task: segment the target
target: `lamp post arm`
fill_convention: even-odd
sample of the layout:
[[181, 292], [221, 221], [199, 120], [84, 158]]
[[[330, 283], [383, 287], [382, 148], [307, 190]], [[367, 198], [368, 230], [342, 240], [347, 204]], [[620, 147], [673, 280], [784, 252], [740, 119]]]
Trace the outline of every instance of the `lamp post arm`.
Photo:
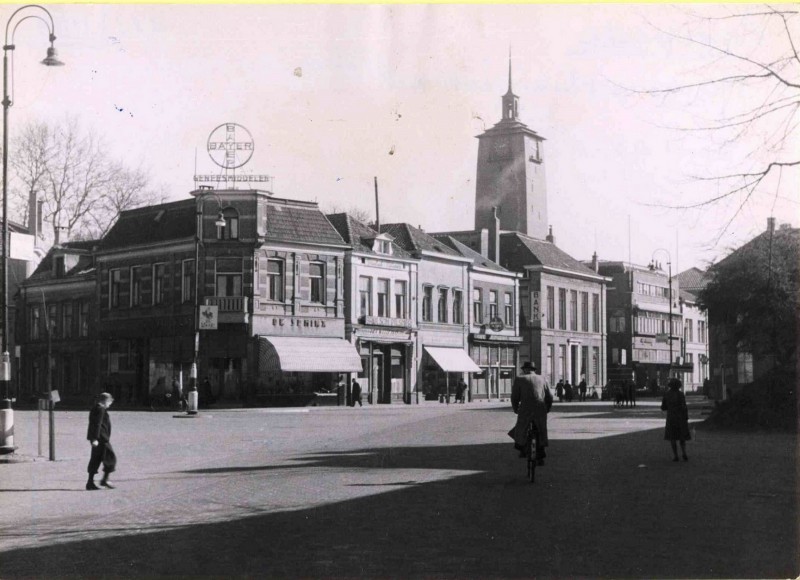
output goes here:
[[47, 16], [49, 20], [46, 20], [40, 16], [36, 15], [27, 16], [19, 20], [15, 25], [12, 31], [12, 44], [14, 33], [19, 23], [29, 18], [37, 18], [43, 21], [48, 28], [51, 44], [55, 39], [55, 28], [54, 21], [50, 12], [42, 6], [38, 5], [26, 5], [19, 8], [12, 13], [7, 22], [5, 32], [5, 40], [4, 45], [9, 46], [9, 28], [16, 15], [23, 10], [30, 8], [37, 8], [43, 11]]

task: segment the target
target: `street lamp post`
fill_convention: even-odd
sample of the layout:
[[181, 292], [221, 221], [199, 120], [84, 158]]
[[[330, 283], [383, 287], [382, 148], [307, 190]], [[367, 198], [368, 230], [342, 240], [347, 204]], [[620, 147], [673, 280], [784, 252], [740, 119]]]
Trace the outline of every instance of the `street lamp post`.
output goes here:
[[667, 254], [668, 276], [668, 288], [669, 310], [668, 340], [669, 344], [669, 365], [668, 374], [671, 378], [672, 372], [672, 368], [674, 360], [673, 355], [672, 330], [673, 312], [672, 282], [671, 265], [671, 256], [669, 251], [663, 248], [658, 248], [653, 253], [650, 265], [651, 269], [656, 269], [655, 255], [659, 252], [663, 252]]
[[[9, 96], [8, 85], [8, 55], [15, 49], [14, 36], [18, 26], [25, 20], [34, 19], [41, 21], [47, 26], [50, 44], [45, 58], [40, 62], [47, 66], [63, 66], [64, 63], [58, 60], [54, 42], [56, 38], [53, 18], [48, 10], [38, 5], [26, 5], [14, 11], [6, 24], [3, 49], [3, 101], [2, 189], [3, 193], [2, 224], [2, 358], [0, 362], [0, 380], [3, 384], [3, 400], [0, 404], [0, 439], [0, 454], [13, 451], [13, 415], [10, 392], [11, 376], [9, 346], [9, 320], [8, 313], [9, 307], [8, 284], [9, 233], [8, 222], [8, 115], [12, 102]], [[31, 14], [20, 15], [23, 11]], [[43, 12], [46, 17], [37, 11]]]

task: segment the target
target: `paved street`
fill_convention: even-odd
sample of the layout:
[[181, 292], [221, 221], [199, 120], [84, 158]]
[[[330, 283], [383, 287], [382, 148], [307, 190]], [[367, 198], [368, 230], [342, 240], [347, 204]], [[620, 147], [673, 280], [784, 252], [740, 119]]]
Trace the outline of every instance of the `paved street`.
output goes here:
[[[550, 416], [551, 446], [547, 465], [537, 470], [537, 482], [531, 486], [506, 434], [514, 419], [507, 403], [412, 407], [212, 410], [195, 419], [176, 419], [169, 413], [112, 411], [114, 444], [120, 459], [116, 490], [84, 491], [89, 446], [85, 439], [87, 412], [57, 412], [58, 459], [0, 464], [0, 578], [201, 576], [506, 578], [511, 577], [796, 577], [798, 573], [796, 437], [785, 434], [735, 434], [695, 430], [688, 463], [672, 463], [668, 443], [662, 440], [664, 417], [655, 402], [644, 402], [635, 409], [614, 409], [609, 403], [556, 404]], [[36, 456], [36, 412], [16, 412], [16, 441], [23, 455]], [[692, 419], [699, 420], [701, 400], [692, 407]]]

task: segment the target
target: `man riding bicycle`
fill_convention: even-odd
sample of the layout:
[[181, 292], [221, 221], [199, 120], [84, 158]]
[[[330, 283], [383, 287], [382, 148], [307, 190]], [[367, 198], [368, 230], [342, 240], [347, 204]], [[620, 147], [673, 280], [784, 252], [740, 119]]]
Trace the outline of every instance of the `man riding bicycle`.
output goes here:
[[514, 381], [512, 388], [511, 401], [513, 409], [517, 416], [516, 426], [508, 434], [515, 440], [515, 449], [519, 450], [521, 457], [525, 457], [525, 445], [529, 423], [533, 423], [538, 432], [536, 455], [538, 464], [542, 466], [545, 455], [544, 447], [548, 446], [547, 423], [547, 415], [553, 403], [553, 398], [546, 380], [534, 372], [537, 368], [531, 363], [526, 361], [522, 366], [522, 372]]

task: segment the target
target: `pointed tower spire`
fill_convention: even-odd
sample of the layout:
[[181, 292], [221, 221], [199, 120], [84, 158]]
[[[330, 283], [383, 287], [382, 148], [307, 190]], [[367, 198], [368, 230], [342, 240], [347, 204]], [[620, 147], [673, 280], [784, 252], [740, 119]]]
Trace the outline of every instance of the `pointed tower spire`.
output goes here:
[[513, 93], [512, 86], [512, 73], [511, 48], [509, 47], [508, 80], [508, 91], [502, 98], [502, 119], [505, 121], [518, 121], [518, 97]]

